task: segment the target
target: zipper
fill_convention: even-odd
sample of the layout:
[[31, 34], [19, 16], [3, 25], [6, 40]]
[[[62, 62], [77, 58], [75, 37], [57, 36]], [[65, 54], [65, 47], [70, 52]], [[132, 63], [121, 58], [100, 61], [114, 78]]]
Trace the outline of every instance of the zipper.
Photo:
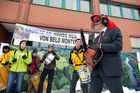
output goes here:
[[[20, 58], [19, 56], [18, 64], [17, 62], [15, 73], [16, 72], [19, 64]], [[21, 53], [22, 53], [22, 52], [21, 51]]]

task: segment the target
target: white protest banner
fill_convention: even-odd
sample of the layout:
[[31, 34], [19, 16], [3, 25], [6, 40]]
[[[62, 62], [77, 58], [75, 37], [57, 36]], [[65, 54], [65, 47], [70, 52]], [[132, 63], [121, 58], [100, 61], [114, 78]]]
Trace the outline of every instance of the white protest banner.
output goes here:
[[[32, 41], [47, 43], [56, 44], [65, 45], [74, 46], [74, 43], [76, 39], [80, 38], [80, 32], [78, 33], [73, 33], [59, 32], [55, 32], [41, 29], [33, 27], [20, 24], [16, 24], [16, 26], [13, 37], [15, 39], [27, 40]], [[89, 34], [84, 34], [86, 39], [87, 44], [89, 39]]]

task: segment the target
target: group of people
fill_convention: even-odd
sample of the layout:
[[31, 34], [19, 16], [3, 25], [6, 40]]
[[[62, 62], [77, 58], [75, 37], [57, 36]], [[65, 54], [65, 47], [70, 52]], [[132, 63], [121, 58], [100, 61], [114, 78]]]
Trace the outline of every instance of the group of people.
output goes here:
[[[0, 58], [1, 66], [1, 67], [3, 66], [10, 65], [10, 71], [8, 77], [6, 92], [7, 93], [13, 93], [12, 90], [14, 84], [16, 79], [16, 93], [21, 93], [21, 90], [24, 77], [25, 73], [28, 72], [28, 87], [27, 91], [28, 93], [32, 93], [32, 87], [33, 85], [31, 81], [31, 78], [34, 74], [39, 72], [39, 68], [41, 65], [41, 63], [45, 62], [45, 65], [42, 73], [41, 74], [40, 80], [39, 82], [38, 91], [35, 92], [38, 93], [42, 93], [43, 85], [43, 83], [47, 75], [48, 75], [48, 86], [46, 90], [47, 93], [51, 93], [53, 77], [54, 75], [54, 69], [56, 65], [56, 60], [59, 60], [59, 56], [53, 51], [53, 49], [52, 45], [48, 45], [48, 51], [43, 57], [41, 61], [37, 54], [37, 49], [33, 50], [32, 53], [26, 48], [26, 40], [25, 42], [24, 40], [20, 42], [19, 47], [17, 50], [13, 51], [11, 51], [9, 46], [4, 46], [3, 49], [3, 53]], [[50, 54], [52, 54], [54, 57], [48, 65], [45, 59]]]
[[[120, 51], [122, 50], [122, 37], [120, 29], [111, 21], [110, 21], [108, 17], [104, 15], [94, 15], [92, 16], [91, 17], [91, 28], [95, 31], [100, 31], [99, 37], [98, 35], [94, 41], [95, 43], [96, 41], [96, 48], [101, 50], [103, 51], [103, 55], [99, 62], [95, 65], [91, 72], [90, 79], [91, 77], [90, 86], [91, 87], [87, 86], [90, 85], [87, 83], [81, 83], [81, 86], [83, 93], [101, 93], [104, 83], [110, 91], [112, 93], [123, 93], [123, 90], [121, 80], [121, 76], [123, 72], [122, 67], [120, 55]], [[8, 57], [3, 62], [2, 60], [4, 55], [2, 55], [0, 59], [2, 65], [6, 66], [4, 65], [10, 64], [11, 66], [8, 78], [6, 93], [12, 93], [12, 87], [14, 83], [15, 79], [17, 84], [16, 87], [16, 91], [17, 93], [21, 93], [21, 87], [24, 76], [24, 75], [27, 71], [29, 75], [28, 84], [28, 93], [30, 93], [32, 88], [32, 85], [31, 78], [34, 73], [39, 72], [39, 68], [41, 65], [41, 63], [45, 62], [45, 65], [42, 73], [41, 74], [40, 80], [37, 93], [42, 93], [43, 86], [43, 82], [48, 74], [48, 86], [46, 92], [47, 93], [51, 93], [53, 77], [54, 77], [54, 69], [56, 65], [56, 60], [59, 60], [59, 57], [53, 50], [52, 44], [48, 46], [48, 53], [44, 54], [43, 58], [40, 61], [40, 59], [37, 55], [37, 50], [33, 50], [32, 55], [30, 52], [26, 47], [26, 40], [25, 42], [24, 40], [20, 42], [19, 47], [20, 48], [15, 51], [10, 51], [9, 47], [4, 47], [4, 54], [10, 55], [9, 61], [7, 61]], [[76, 84], [78, 80], [80, 77], [77, 70], [78, 70], [84, 66], [87, 66], [87, 63], [84, 54], [86, 51], [82, 44], [80, 39], [76, 39], [75, 42], [75, 46], [71, 52], [70, 54], [69, 63], [73, 65], [74, 66], [74, 70], [72, 74], [72, 78], [70, 83], [70, 93], [75, 93]], [[52, 53], [54, 57], [54, 59], [49, 64], [45, 61], [49, 60], [45, 58], [47, 58], [47, 56], [51, 53]]]

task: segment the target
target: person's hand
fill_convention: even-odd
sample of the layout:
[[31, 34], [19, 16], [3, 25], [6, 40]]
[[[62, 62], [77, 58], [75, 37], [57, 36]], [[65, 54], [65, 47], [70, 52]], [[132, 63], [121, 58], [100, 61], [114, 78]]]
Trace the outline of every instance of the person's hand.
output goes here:
[[11, 61], [14, 62], [18, 61], [17, 60], [17, 58], [15, 58]]
[[8, 65], [9, 62], [7, 60], [4, 65], [4, 66]]
[[29, 69], [26, 71], [29, 73], [31, 73], [31, 70]]
[[43, 60], [40, 60], [40, 63], [43, 63]]
[[57, 55], [56, 54], [52, 49], [51, 53], [53, 53], [53, 55]]
[[25, 55], [23, 55], [22, 58], [25, 59], [28, 57]]
[[91, 46], [90, 44], [90, 48], [96, 50], [100, 47], [100, 44], [95, 42], [93, 42]]

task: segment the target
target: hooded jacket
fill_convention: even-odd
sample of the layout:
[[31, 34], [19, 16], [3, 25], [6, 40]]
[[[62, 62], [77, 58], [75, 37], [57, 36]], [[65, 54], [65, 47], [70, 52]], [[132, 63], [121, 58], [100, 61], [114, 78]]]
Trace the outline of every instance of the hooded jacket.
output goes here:
[[[7, 62], [8, 62], [10, 57], [13, 52], [14, 51], [8, 51], [7, 53], [3, 53], [0, 58], [1, 64], [5, 64]], [[4, 65], [0, 65], [2, 66]]]
[[[13, 72], [27, 72], [27, 64], [30, 64], [32, 62], [32, 58], [31, 58], [31, 52], [27, 50], [27, 48], [24, 49], [22, 52], [20, 48], [18, 50], [16, 50], [16, 52], [12, 53], [12, 54], [9, 61], [13, 65], [11, 66], [10, 71], [13, 71]], [[28, 57], [26, 59], [20, 58], [20, 56], [19, 56], [21, 53], [25, 53], [25, 55]], [[16, 62], [12, 62], [13, 59], [15, 58], [17, 58]], [[27, 53], [29, 53], [27, 54]], [[28, 52], [27, 51], [28, 51]]]

